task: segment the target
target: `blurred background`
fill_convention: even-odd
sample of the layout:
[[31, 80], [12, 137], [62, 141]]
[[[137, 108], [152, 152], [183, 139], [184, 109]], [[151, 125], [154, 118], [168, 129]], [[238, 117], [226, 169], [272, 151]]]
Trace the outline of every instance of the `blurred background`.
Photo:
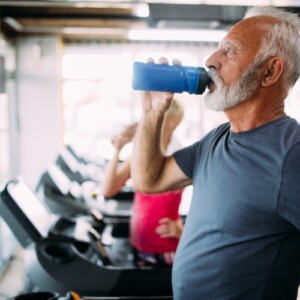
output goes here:
[[[123, 126], [139, 120], [140, 112], [138, 93], [131, 88], [133, 61], [146, 61], [148, 56], [157, 59], [161, 56], [167, 57], [171, 63], [172, 58], [179, 58], [185, 66], [204, 66], [205, 60], [216, 48], [230, 26], [242, 18], [248, 6], [259, 5], [270, 5], [283, 7], [296, 13], [300, 13], [300, 1], [268, 0], [236, 1], [224, 0], [127, 0], [121, 1], [77, 0], [45, 0], [41, 1], [11, 0], [0, 2], [0, 184], [12, 177], [21, 174], [32, 188], [36, 187], [41, 175], [47, 166], [63, 148], [69, 145], [83, 157], [95, 161], [108, 160], [113, 153], [110, 141], [111, 137]], [[211, 129], [226, 120], [224, 113], [213, 113], [203, 106], [202, 95], [175, 94], [185, 109], [185, 117], [175, 134], [183, 145], [188, 145], [200, 138]], [[0, 275], [5, 271], [16, 248], [16, 241], [7, 226], [0, 220]], [[299, 84], [297, 83], [286, 102], [286, 112], [300, 121]], [[126, 157], [126, 151], [121, 153]]]

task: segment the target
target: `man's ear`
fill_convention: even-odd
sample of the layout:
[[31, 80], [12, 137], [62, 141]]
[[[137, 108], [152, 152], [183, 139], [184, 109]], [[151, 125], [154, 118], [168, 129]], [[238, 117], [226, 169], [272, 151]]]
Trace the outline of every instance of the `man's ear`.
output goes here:
[[264, 69], [264, 75], [261, 84], [265, 87], [272, 85], [278, 81], [282, 74], [284, 70], [284, 66], [285, 67], [283, 58], [279, 57], [273, 57], [268, 60]]

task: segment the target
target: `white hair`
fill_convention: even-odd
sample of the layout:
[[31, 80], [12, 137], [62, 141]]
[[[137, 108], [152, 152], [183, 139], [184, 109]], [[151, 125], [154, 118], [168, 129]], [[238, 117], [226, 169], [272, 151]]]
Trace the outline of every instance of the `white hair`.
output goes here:
[[267, 33], [263, 39], [262, 45], [257, 55], [256, 59], [262, 61], [271, 56], [275, 56], [275, 55], [283, 57], [285, 61], [286, 67], [283, 77], [283, 84], [288, 89], [294, 85], [300, 74], [300, 39], [299, 35], [300, 29], [300, 20], [297, 14], [292, 13], [282, 9], [271, 7], [251, 7], [246, 13], [244, 19], [256, 16], [269, 16], [277, 19], [278, 21], [268, 29]]

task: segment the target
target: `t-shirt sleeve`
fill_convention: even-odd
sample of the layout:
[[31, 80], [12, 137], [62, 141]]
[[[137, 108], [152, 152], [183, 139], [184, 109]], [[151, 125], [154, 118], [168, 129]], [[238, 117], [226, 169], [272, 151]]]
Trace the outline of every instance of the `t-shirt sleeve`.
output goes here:
[[179, 150], [174, 153], [173, 155], [178, 165], [185, 175], [192, 179], [193, 177], [194, 167], [194, 163], [198, 146], [199, 143], [196, 143], [192, 145]]
[[278, 202], [278, 210], [279, 214], [283, 217], [300, 231], [300, 141], [289, 152], [285, 160], [284, 167], [283, 165], [282, 182]]
[[219, 137], [224, 135], [224, 131], [229, 131], [229, 123], [225, 123], [216, 128], [211, 131], [201, 139], [195, 143], [189, 146], [175, 152], [173, 155], [178, 165], [185, 175], [192, 179], [193, 179], [195, 171], [195, 167], [201, 159], [201, 154], [206, 152], [210, 149], [212, 144], [214, 140], [219, 138]]

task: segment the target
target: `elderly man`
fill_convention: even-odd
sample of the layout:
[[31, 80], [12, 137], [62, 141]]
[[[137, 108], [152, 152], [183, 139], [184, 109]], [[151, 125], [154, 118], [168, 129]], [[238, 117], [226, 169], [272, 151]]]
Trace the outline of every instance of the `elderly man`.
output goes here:
[[[208, 58], [206, 65], [213, 80], [205, 97], [205, 102], [208, 107], [217, 111], [224, 111], [229, 121], [208, 133], [204, 138], [192, 145], [176, 152], [171, 156], [165, 157], [159, 148], [161, 132], [164, 115], [172, 100], [173, 93], [142, 92], [143, 117], [137, 131], [132, 162], [132, 176], [135, 188], [146, 193], [151, 193], [180, 188], [193, 184], [193, 196], [184, 231], [177, 251], [173, 268], [173, 290], [175, 299], [202, 300], [235, 299], [242, 300], [271, 299], [266, 295], [272, 269], [285, 239], [300, 232], [300, 127], [296, 121], [284, 113], [284, 101], [290, 89], [298, 79], [300, 67], [300, 22], [298, 16], [288, 12], [270, 7], [255, 7], [248, 10], [244, 19], [232, 27], [215, 52]], [[282, 294], [278, 299], [296, 299], [298, 276], [291, 292], [290, 288], [282, 289]], [[159, 63], [167, 63], [165, 59], [161, 59]]]

